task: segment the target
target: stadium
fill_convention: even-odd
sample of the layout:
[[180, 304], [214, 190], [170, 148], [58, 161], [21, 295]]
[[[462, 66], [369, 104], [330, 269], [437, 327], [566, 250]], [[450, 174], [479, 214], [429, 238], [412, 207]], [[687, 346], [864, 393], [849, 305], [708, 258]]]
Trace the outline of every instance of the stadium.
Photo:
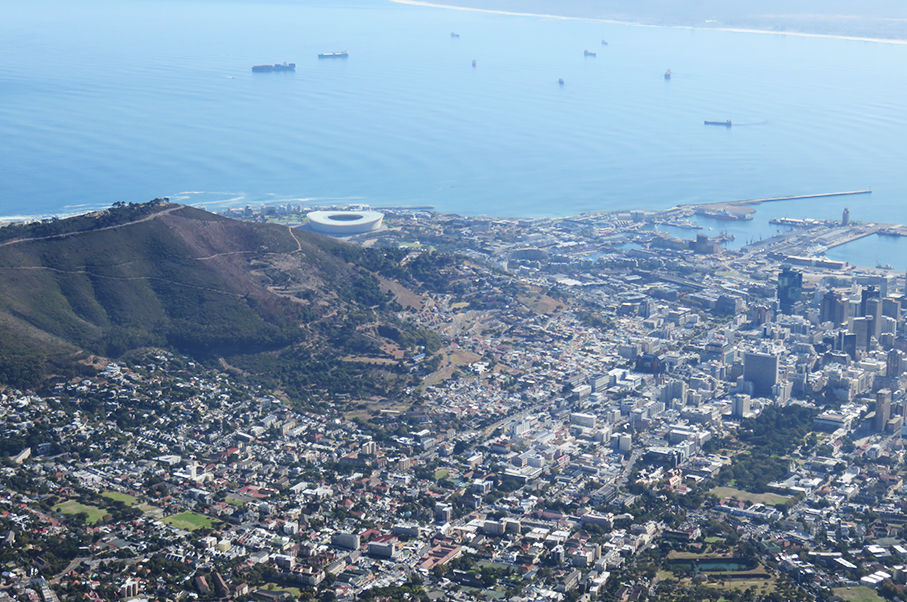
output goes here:
[[338, 237], [348, 236], [377, 230], [381, 228], [384, 214], [374, 211], [315, 211], [308, 214], [309, 224], [310, 229], [320, 233]]

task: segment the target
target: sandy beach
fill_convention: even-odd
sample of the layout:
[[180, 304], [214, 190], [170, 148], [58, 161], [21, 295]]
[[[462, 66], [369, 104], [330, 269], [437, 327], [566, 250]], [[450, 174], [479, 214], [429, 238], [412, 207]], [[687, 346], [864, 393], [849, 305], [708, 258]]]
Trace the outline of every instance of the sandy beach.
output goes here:
[[[565, 20], [587, 21], [605, 23], [628, 25], [642, 27], [665, 27], [677, 29], [697, 29], [759, 34], [765, 34], [791, 36], [809, 38], [824, 38], [903, 45], [907, 45], [907, 39], [900, 39], [844, 35], [827, 33], [818, 33], [759, 29], [736, 27], [710, 26], [706, 24], [700, 26], [661, 24], [652, 24], [633, 21], [586, 16], [571, 16], [543, 13], [520, 12], [485, 8], [460, 6], [427, 2], [420, 0], [389, 0], [395, 3], [416, 6], [454, 10], [477, 12], [492, 14]], [[900, 19], [890, 19], [890, 21], [903, 21]]]

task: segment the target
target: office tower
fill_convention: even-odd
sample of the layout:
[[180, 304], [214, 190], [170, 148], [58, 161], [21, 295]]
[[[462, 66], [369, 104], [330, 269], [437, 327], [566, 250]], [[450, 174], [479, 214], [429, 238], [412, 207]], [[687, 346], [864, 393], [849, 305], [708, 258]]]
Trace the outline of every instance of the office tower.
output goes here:
[[875, 431], [880, 432], [884, 432], [887, 424], [891, 416], [891, 397], [892, 393], [890, 389], [880, 389], [877, 394], [875, 419], [874, 423]]
[[750, 414], [751, 400], [749, 395], [739, 394], [734, 396], [732, 403], [732, 416], [736, 418], [744, 418]]
[[888, 354], [887, 359], [887, 368], [886, 375], [890, 378], [898, 378], [902, 371], [902, 356], [900, 351], [896, 349], [892, 349]]
[[796, 308], [795, 305], [801, 301], [803, 292], [802, 287], [802, 273], [794, 269], [788, 264], [784, 264], [778, 278], [777, 291], [781, 313], [788, 315], [794, 314]]
[[752, 352], [744, 352], [744, 380], [753, 383], [753, 391], [756, 396], [763, 397], [771, 397], [773, 387], [777, 384], [779, 377], [779, 373], [778, 369], [779, 363], [777, 355]]
[[861, 317], [866, 316], [867, 304], [870, 299], [881, 299], [880, 294], [874, 285], [869, 285], [861, 291], [860, 310], [859, 316]]
[[871, 336], [878, 340], [881, 334], [882, 322], [882, 300], [878, 297], [871, 297], [866, 300], [864, 315], [867, 319], [872, 318], [872, 327], [870, 333]]
[[856, 336], [856, 349], [863, 351], [868, 350], [870, 345], [874, 327], [872, 323], [873, 321], [871, 317], [859, 317], [852, 320], [852, 331]]
[[832, 322], [834, 326], [839, 326], [844, 323], [845, 315], [845, 304], [839, 293], [835, 291], [828, 291], [822, 298], [820, 304], [820, 322]]
[[901, 306], [899, 300], [894, 298], [882, 298], [882, 315], [893, 319], [897, 322], [899, 322], [901, 317]]

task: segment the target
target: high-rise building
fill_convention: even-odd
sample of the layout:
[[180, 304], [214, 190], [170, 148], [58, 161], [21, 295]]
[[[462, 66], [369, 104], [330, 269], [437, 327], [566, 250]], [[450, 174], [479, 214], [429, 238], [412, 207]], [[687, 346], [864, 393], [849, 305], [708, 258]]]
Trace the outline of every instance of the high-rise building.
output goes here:
[[858, 350], [865, 351], [869, 349], [871, 344], [871, 340], [874, 332], [873, 317], [857, 317], [852, 320], [852, 331], [856, 338], [856, 347]]
[[877, 394], [875, 419], [874, 422], [875, 431], [880, 432], [884, 432], [891, 417], [891, 399], [892, 393], [890, 389], [880, 389]]
[[778, 383], [779, 377], [779, 361], [777, 355], [752, 352], [744, 352], [744, 373], [743, 375], [744, 381], [753, 382], [753, 392], [756, 396], [763, 397], [771, 397], [773, 393], [773, 387]]
[[820, 307], [820, 322], [832, 322], [834, 326], [839, 326], [844, 323], [845, 315], [845, 304], [839, 293], [835, 291], [827, 291], [821, 300]]
[[871, 317], [872, 319], [871, 330], [870, 335], [878, 340], [880, 337], [882, 326], [882, 300], [878, 297], [871, 297], [866, 300], [864, 315], [867, 319]]
[[899, 322], [901, 318], [901, 304], [897, 299], [891, 298], [882, 298], [882, 315], [893, 319], [897, 322]]
[[888, 354], [887, 359], [887, 368], [886, 375], [890, 378], [898, 378], [902, 371], [902, 356], [900, 351], [896, 349], [892, 349]]
[[746, 418], [751, 412], [751, 400], [749, 395], [741, 394], [734, 395], [732, 402], [732, 416], [736, 418]]
[[795, 313], [796, 306], [802, 299], [803, 292], [802, 283], [803, 277], [801, 272], [792, 268], [789, 264], [784, 264], [778, 278], [777, 292], [779, 301], [779, 307], [782, 314], [791, 315]]
[[841, 222], [843, 226], [848, 226], [850, 223], [850, 213], [849, 208], [844, 208], [842, 216], [842, 222]]
[[621, 453], [625, 453], [631, 450], [632, 443], [632, 439], [630, 435], [626, 434], [621, 434], [618, 439], [618, 448]]
[[859, 316], [861, 317], [866, 316], [867, 304], [870, 299], [881, 299], [880, 294], [877, 288], [873, 285], [869, 285], [861, 291], [860, 308]]

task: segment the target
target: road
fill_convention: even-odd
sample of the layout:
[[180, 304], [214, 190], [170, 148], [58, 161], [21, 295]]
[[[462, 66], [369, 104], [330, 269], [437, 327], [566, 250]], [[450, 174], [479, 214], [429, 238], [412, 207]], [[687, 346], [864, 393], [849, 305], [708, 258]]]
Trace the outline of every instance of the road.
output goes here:
[[60, 572], [51, 578], [49, 581], [52, 584], [56, 584], [59, 580], [61, 578], [67, 574], [72, 571], [84, 561], [88, 561], [92, 558], [91, 557], [78, 557], [74, 559]]

